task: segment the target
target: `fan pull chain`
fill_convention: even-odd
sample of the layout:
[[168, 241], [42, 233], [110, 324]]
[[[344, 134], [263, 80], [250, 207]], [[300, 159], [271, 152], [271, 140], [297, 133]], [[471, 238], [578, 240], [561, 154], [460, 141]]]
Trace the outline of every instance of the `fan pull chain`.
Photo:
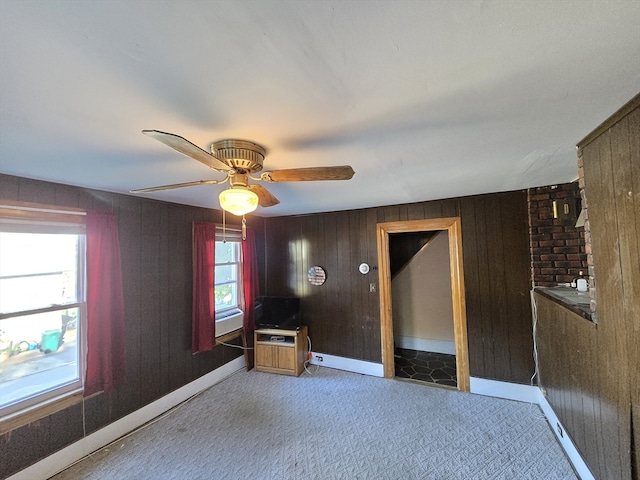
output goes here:
[[242, 239], [243, 241], [246, 240], [246, 220], [245, 215], [243, 215], [242, 220]]
[[223, 208], [222, 212], [223, 216], [223, 243], [226, 243], [226, 212]]

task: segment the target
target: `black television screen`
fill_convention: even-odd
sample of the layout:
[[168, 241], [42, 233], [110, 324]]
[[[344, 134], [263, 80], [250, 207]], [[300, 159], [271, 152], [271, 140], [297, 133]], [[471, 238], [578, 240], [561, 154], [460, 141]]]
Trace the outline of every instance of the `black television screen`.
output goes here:
[[301, 326], [300, 303], [300, 299], [296, 297], [268, 296], [261, 296], [255, 298], [255, 324], [256, 328], [268, 328], [295, 329]]

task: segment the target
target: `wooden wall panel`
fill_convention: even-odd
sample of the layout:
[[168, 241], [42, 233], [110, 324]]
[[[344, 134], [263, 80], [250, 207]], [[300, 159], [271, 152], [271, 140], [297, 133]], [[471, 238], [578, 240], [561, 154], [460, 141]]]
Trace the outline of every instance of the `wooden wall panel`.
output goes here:
[[[583, 405], [574, 403], [576, 397], [587, 399], [597, 398], [600, 394], [597, 388], [598, 382], [598, 369], [580, 368], [581, 362], [587, 367], [592, 366], [591, 355], [598, 351], [591, 348], [597, 333], [596, 326], [580, 316], [544, 297], [536, 295], [538, 318], [537, 328], [538, 350], [540, 361], [540, 382], [545, 392], [546, 397], [584, 458], [597, 457], [599, 448], [598, 437], [594, 428], [599, 422], [600, 409], [595, 410], [592, 402], [587, 402]], [[589, 418], [593, 423], [586, 422]]]
[[[91, 433], [241, 355], [241, 350], [219, 346], [211, 352], [193, 356], [191, 352], [191, 292], [192, 286], [191, 225], [194, 220], [221, 222], [220, 211], [179, 205], [0, 174], [0, 197], [4, 199], [89, 209], [110, 210], [117, 213], [118, 219], [123, 271], [127, 360], [127, 384], [108, 394], [100, 394], [85, 401], [85, 421], [87, 433]], [[16, 429], [0, 437], [0, 478], [4, 478], [83, 437], [82, 405], [75, 405], [31, 424]], [[259, 242], [258, 257], [260, 266], [264, 267], [264, 222], [259, 218], [249, 218], [248, 223], [255, 231]], [[227, 220], [237, 223], [235, 217]]]
[[637, 96], [579, 144], [584, 166], [585, 193], [591, 238], [597, 309], [597, 325], [569, 312], [551, 301], [538, 297], [539, 334], [538, 341], [542, 385], [549, 401], [596, 478], [630, 480], [639, 478], [640, 472], [637, 464], [639, 444], [638, 435], [640, 400], [638, 392], [640, 383], [640, 269], [638, 263], [640, 252], [640, 97]]
[[[530, 291], [531, 286], [529, 257], [528, 218], [528, 210], [519, 202], [502, 201], [500, 206], [502, 225], [511, 225], [510, 234], [502, 236], [502, 254], [504, 269], [504, 283], [506, 310], [504, 319], [506, 326], [506, 335], [500, 343], [509, 345], [509, 378], [522, 378], [532, 375], [532, 357], [521, 356], [515, 352], [532, 352], [532, 335], [530, 329], [520, 328], [516, 319], [524, 318], [531, 319]], [[526, 271], [527, 275], [519, 273]]]
[[[465, 288], [465, 301], [467, 312], [475, 312], [475, 321], [467, 322], [467, 328], [468, 338], [475, 340], [468, 342], [469, 362], [470, 366], [474, 366], [474, 374], [481, 377], [485, 375], [485, 366], [490, 357], [488, 348], [485, 348], [486, 343], [484, 334], [482, 330], [483, 322], [478, 321], [482, 316], [482, 289], [487, 283], [481, 281], [481, 267], [480, 263], [484, 257], [479, 254], [478, 237], [477, 229], [480, 225], [480, 218], [475, 222], [461, 222], [463, 242], [463, 253]], [[479, 202], [470, 197], [460, 199], [460, 212], [461, 218], [476, 218], [480, 212], [476, 212]], [[487, 353], [487, 361], [484, 360]]]
[[[376, 223], [436, 218], [444, 215], [461, 216], [466, 290], [471, 375], [519, 383], [528, 383], [533, 371], [531, 318], [529, 292], [529, 264], [527, 208], [525, 191], [428, 202], [295, 217], [265, 218], [266, 243], [269, 254], [266, 263], [267, 293], [276, 295], [287, 291], [287, 274], [281, 266], [286, 265], [299, 272], [305, 272], [311, 265], [318, 264], [327, 269], [327, 282], [322, 286], [300, 290], [304, 316], [315, 351], [381, 363], [380, 320], [377, 274]], [[312, 254], [305, 258], [289, 254], [280, 246], [292, 241], [304, 242]], [[374, 267], [368, 275], [359, 274], [357, 267], [363, 261]], [[372, 282], [377, 292], [369, 292]]]
[[139, 372], [146, 372], [140, 380], [141, 384], [139, 403], [143, 405], [147, 404], [156, 399], [160, 396], [161, 374], [161, 356], [160, 352], [162, 324], [161, 319], [161, 300], [163, 296], [161, 289], [161, 282], [162, 278], [161, 265], [167, 261], [167, 256], [162, 254], [162, 228], [161, 220], [163, 216], [164, 206], [158, 214], [154, 215], [151, 206], [145, 205], [140, 206], [139, 227], [145, 247], [138, 252], [138, 265], [141, 284], [147, 293], [144, 297], [139, 297], [138, 307], [140, 312], [144, 312], [148, 319], [144, 331], [138, 336], [139, 342], [137, 348], [140, 355]]
[[[629, 230], [631, 230], [631, 217], [635, 222], [635, 233], [636, 245], [635, 258], [632, 246], [629, 250], [630, 263], [625, 262], [626, 294], [626, 305], [631, 304], [627, 318], [632, 321], [626, 325], [633, 331], [627, 338], [628, 344], [632, 415], [632, 440], [634, 447], [632, 459], [632, 472], [635, 472], [636, 478], [640, 477], [640, 380], [640, 350], [638, 346], [640, 342], [640, 301], [640, 268], [638, 268], [638, 259], [640, 259], [640, 133], [640, 109], [636, 109], [628, 115], [629, 127], [629, 158], [631, 165], [631, 176], [632, 192], [630, 204], [625, 208], [633, 211], [633, 217], [629, 216]], [[633, 231], [627, 238], [632, 242], [633, 236]], [[636, 268], [627, 269], [635, 264]]]
[[367, 251], [367, 255], [364, 260], [371, 268], [376, 275], [367, 274], [363, 279], [365, 295], [368, 300], [362, 307], [366, 308], [361, 318], [365, 325], [364, 338], [364, 344], [365, 352], [380, 352], [371, 356], [379, 362], [382, 362], [381, 349], [382, 338], [381, 334], [380, 305], [379, 297], [375, 292], [371, 292], [369, 287], [372, 282], [377, 284], [377, 226], [375, 209], [365, 210], [366, 222], [361, 222], [360, 228], [361, 236], [361, 241], [366, 241], [368, 246]]

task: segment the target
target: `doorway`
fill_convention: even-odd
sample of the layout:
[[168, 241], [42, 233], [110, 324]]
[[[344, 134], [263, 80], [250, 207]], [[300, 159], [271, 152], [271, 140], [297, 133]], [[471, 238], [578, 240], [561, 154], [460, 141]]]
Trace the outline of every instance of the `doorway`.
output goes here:
[[434, 231], [390, 234], [389, 238], [394, 346], [395, 378], [423, 382], [457, 389], [457, 384], [451, 291], [449, 249], [447, 231]]
[[385, 378], [393, 378], [395, 374], [394, 343], [392, 304], [391, 271], [389, 248], [389, 234], [404, 233], [446, 231], [448, 236], [449, 250], [449, 265], [451, 284], [451, 291], [456, 362], [457, 389], [463, 391], [469, 391], [469, 376], [468, 351], [462, 256], [461, 226], [459, 217], [381, 223], [377, 225], [377, 237], [380, 295], [381, 334], [383, 369]]

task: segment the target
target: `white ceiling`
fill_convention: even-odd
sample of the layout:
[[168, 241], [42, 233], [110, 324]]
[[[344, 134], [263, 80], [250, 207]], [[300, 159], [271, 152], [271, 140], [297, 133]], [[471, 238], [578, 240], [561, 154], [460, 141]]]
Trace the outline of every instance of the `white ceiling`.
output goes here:
[[[640, 1], [539, 0], [531, 1], [221, 1], [26, 1], [0, 0], [0, 172], [124, 193], [136, 188], [214, 178], [222, 175], [140, 133], [144, 128], [176, 133], [207, 150], [212, 141], [224, 138], [245, 138], [268, 148], [265, 169], [351, 164], [357, 173], [351, 181], [270, 184], [268, 188], [282, 204], [255, 212], [266, 216], [308, 213], [404, 203], [570, 182], [577, 177], [575, 144], [640, 90]], [[223, 187], [208, 185], [148, 194], [151, 198], [218, 209], [217, 195]]]

